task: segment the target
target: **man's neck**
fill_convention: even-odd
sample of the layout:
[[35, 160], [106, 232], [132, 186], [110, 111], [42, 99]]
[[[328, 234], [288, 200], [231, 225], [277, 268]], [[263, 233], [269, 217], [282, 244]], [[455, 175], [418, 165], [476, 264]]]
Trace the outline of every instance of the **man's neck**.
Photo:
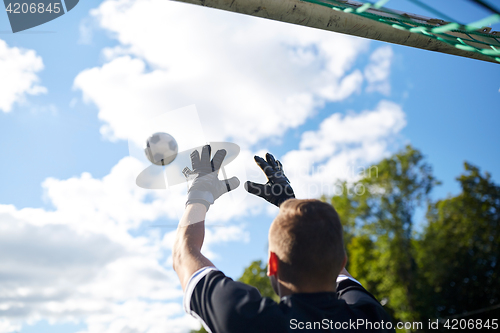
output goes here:
[[308, 293], [331, 292], [336, 292], [336, 285], [335, 283], [327, 285], [319, 286], [318, 285], [314, 286], [305, 285], [303, 286], [296, 286], [292, 284], [279, 281], [279, 294], [280, 298], [282, 297], [289, 296], [296, 293]]

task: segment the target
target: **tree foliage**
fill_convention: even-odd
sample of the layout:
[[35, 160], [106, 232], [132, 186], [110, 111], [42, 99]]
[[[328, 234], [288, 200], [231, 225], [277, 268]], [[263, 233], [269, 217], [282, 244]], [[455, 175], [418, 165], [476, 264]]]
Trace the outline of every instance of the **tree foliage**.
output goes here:
[[[375, 168], [376, 174], [365, 175], [354, 187], [351, 191], [347, 190], [340, 194], [331, 198], [332, 205], [336, 208], [347, 231], [345, 239], [349, 258], [349, 271], [355, 276], [379, 299], [383, 299], [387, 309], [398, 320], [407, 321], [419, 319], [414, 298], [418, 275], [413, 242], [414, 216], [416, 209], [428, 201], [431, 190], [438, 183], [432, 174], [432, 169], [418, 150], [408, 146], [402, 151], [381, 161]], [[349, 184], [344, 183], [343, 188], [349, 189]]]
[[[347, 191], [331, 198], [331, 202], [338, 211], [345, 229], [345, 240], [349, 258], [348, 269], [365, 287], [386, 304], [385, 308], [396, 320], [425, 322], [429, 319], [444, 318], [492, 318], [500, 313], [500, 309], [494, 310], [500, 303], [500, 267], [499, 263], [500, 247], [500, 187], [492, 182], [490, 173], [481, 174], [479, 168], [465, 162], [465, 172], [457, 178], [461, 188], [461, 193], [436, 202], [430, 202], [429, 194], [438, 183], [432, 174], [432, 170], [419, 151], [409, 146], [402, 151], [382, 161], [377, 165], [378, 177], [365, 177], [356, 184], [358, 191]], [[418, 207], [427, 208], [425, 229], [418, 235], [414, 229], [414, 216]], [[348, 187], [348, 183], [343, 183], [344, 188]], [[360, 191], [360, 186], [367, 191]]]
[[429, 289], [433, 306], [426, 308], [432, 310], [426, 315], [440, 318], [459, 315], [483, 309], [500, 304], [500, 265], [499, 261], [500, 251], [500, 187], [492, 182], [490, 174], [481, 175], [479, 168], [465, 162], [465, 173], [457, 178], [461, 186], [462, 192], [457, 196], [438, 201], [430, 206], [427, 214], [428, 224], [418, 245], [418, 263], [419, 269], [425, 272], [424, 277]]
[[198, 330], [192, 330], [188, 333], [208, 333], [203, 326]]
[[244, 271], [243, 275], [237, 280], [247, 284], [253, 286], [258, 289], [263, 297], [268, 297], [272, 299], [276, 302], [279, 302], [279, 297], [274, 291], [267, 275], [267, 265], [263, 264], [261, 260], [257, 260], [252, 262]]

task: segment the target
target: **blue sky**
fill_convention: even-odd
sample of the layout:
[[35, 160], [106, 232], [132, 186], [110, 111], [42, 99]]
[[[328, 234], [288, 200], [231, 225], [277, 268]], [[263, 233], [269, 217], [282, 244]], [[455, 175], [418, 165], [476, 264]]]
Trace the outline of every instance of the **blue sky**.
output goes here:
[[[135, 185], [135, 177], [144, 165], [129, 155], [129, 143], [137, 139], [137, 121], [195, 104], [198, 119], [186, 119], [186, 128], [170, 128], [167, 120], [164, 131], [182, 130], [182, 134], [193, 135], [192, 121], [199, 120], [206, 141], [230, 140], [243, 149], [227, 175], [263, 182], [251, 156], [269, 151], [281, 159], [299, 197], [315, 197], [312, 186], [330, 185], [351, 167], [370, 166], [409, 143], [423, 152], [442, 185], [432, 193], [435, 200], [460, 191], [454, 179], [461, 173], [466, 160], [491, 173], [495, 181], [499, 182], [500, 65], [304, 28], [187, 5], [156, 0], [81, 1], [71, 12], [49, 23], [12, 35], [5, 12], [0, 15], [0, 104], [1, 171], [0, 218], [0, 262], [0, 312], [0, 332], [119, 332], [123, 330], [142, 332], [184, 332], [199, 325], [182, 313], [180, 306], [182, 294], [171, 265], [170, 252], [176, 220], [185, 199], [182, 185], [163, 191], [142, 190]], [[234, 195], [216, 203], [206, 221], [219, 225], [207, 229], [206, 254], [228, 275], [236, 279], [252, 260], [266, 258], [267, 231], [276, 210], [257, 198], [247, 197], [240, 187]], [[446, 13], [466, 22], [481, 18], [487, 14], [462, 1]], [[394, 1], [394, 8], [417, 12], [407, 1]], [[169, 227], [150, 227], [167, 223]]]

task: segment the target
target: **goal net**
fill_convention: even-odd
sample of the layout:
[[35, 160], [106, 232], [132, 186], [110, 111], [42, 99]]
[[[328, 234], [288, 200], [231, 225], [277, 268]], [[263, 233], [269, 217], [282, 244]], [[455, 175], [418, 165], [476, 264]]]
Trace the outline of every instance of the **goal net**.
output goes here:
[[492, 62], [500, 64], [500, 32], [492, 30], [491, 25], [500, 22], [500, 12], [483, 0], [469, 0], [491, 13], [479, 21], [466, 23], [458, 22], [419, 0], [409, 0], [414, 4], [441, 18], [432, 18], [400, 11], [386, 7], [390, 0], [380, 0], [376, 2], [343, 0], [175, 0], [229, 11], [332, 31], [387, 42]]

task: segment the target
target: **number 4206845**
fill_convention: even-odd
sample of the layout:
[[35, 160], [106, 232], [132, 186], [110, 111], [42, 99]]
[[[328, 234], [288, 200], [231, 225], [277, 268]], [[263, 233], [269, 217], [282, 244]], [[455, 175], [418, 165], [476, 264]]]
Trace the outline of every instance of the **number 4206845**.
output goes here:
[[46, 5], [43, 3], [10, 3], [6, 8], [6, 12], [13, 14], [30, 13], [34, 14], [35, 13], [42, 13], [47, 12], [51, 13], [53, 12], [56, 14], [61, 11], [60, 3], [50, 3]]
[[478, 330], [483, 329], [493, 329], [495, 330], [499, 328], [498, 319], [490, 319], [485, 320], [477, 319], [447, 319], [443, 326], [448, 329], [458, 329], [462, 330], [467, 329], [474, 329]]

